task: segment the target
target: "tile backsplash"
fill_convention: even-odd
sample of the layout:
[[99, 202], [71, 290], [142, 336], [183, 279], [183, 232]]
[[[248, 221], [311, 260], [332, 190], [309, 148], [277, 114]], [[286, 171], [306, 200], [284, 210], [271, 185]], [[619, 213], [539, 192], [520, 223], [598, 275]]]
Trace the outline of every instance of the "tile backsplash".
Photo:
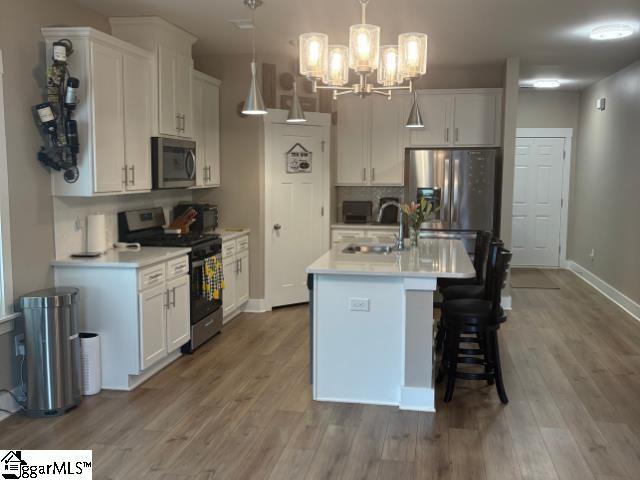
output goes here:
[[378, 211], [380, 198], [387, 197], [394, 197], [399, 198], [401, 202], [403, 201], [404, 187], [365, 186], [340, 187], [339, 185], [336, 189], [337, 217], [337, 221], [342, 223], [342, 202], [346, 200], [371, 201], [373, 205], [373, 216], [376, 216]]
[[117, 239], [118, 234], [117, 225], [117, 213], [121, 211], [149, 207], [163, 207], [167, 221], [171, 220], [172, 207], [180, 201], [192, 201], [193, 193], [187, 190], [167, 190], [148, 193], [88, 198], [66, 197], [53, 197], [53, 207], [55, 230], [55, 254], [58, 259], [65, 258], [74, 253], [84, 251], [86, 246], [86, 217], [90, 214], [106, 214], [107, 245], [112, 245]]

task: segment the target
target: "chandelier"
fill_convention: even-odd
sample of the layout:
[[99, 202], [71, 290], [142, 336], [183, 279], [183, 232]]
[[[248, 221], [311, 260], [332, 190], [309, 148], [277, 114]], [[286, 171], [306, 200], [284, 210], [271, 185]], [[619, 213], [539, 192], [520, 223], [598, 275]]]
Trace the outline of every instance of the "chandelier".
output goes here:
[[[349, 46], [341, 45], [329, 45], [328, 36], [322, 33], [305, 33], [299, 36], [299, 72], [312, 82], [313, 93], [320, 89], [332, 90], [334, 99], [341, 95], [356, 94], [363, 98], [372, 94], [384, 95], [390, 98], [393, 90], [407, 90], [412, 93], [414, 80], [426, 73], [427, 55], [427, 35], [422, 33], [403, 33], [398, 36], [398, 44], [380, 46], [380, 27], [366, 23], [366, 7], [370, 0], [359, 0], [361, 7], [361, 23], [350, 26], [349, 34]], [[348, 86], [349, 79], [349, 69], [353, 70], [359, 78], [358, 82]], [[370, 78], [377, 69], [376, 86]]]

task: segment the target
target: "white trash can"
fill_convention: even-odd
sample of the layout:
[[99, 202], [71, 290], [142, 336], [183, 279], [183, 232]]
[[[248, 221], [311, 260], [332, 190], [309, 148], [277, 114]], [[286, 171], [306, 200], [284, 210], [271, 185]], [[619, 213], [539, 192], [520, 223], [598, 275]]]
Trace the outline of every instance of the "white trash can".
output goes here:
[[101, 375], [101, 359], [100, 336], [95, 333], [80, 333], [81, 355], [82, 391], [83, 395], [94, 395], [100, 392], [102, 380]]

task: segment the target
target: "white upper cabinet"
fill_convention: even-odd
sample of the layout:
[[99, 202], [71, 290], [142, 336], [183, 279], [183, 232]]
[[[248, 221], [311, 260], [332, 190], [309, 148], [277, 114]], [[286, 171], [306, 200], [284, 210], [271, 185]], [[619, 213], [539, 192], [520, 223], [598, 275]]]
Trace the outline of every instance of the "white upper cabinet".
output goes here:
[[424, 123], [424, 128], [412, 129], [408, 146], [414, 147], [449, 147], [500, 146], [501, 142], [502, 98], [503, 94], [501, 89], [473, 89], [452, 91], [440, 90], [423, 90], [418, 92], [419, 104]]
[[[95, 193], [114, 193], [123, 191], [125, 181], [124, 164], [124, 111], [123, 92], [124, 88], [123, 71], [123, 56], [121, 52], [114, 48], [97, 43], [92, 43], [90, 47], [90, 56], [91, 60], [90, 77], [93, 81], [92, 115], [94, 147], [93, 151], [95, 186]], [[82, 174], [79, 181], [85, 181]]]
[[159, 134], [189, 138], [193, 138], [192, 88], [192, 59], [183, 55], [164, 45], [159, 45], [158, 49], [159, 107]]
[[367, 156], [369, 152], [367, 142], [369, 135], [368, 121], [370, 117], [370, 104], [367, 99], [364, 100], [356, 96], [344, 96], [337, 99], [337, 132], [336, 137], [337, 159], [337, 185], [362, 185], [367, 184], [369, 163]]
[[406, 115], [408, 100], [408, 96], [403, 94], [396, 94], [389, 99], [382, 96], [375, 95], [371, 97], [371, 120], [370, 157], [371, 167], [369, 184], [374, 185], [403, 185], [404, 152]]
[[196, 143], [196, 161], [197, 165], [196, 176], [196, 187], [202, 187], [220, 186], [220, 124], [219, 111], [220, 101], [219, 96], [221, 81], [194, 70], [193, 81], [193, 114], [194, 136]]
[[61, 38], [68, 38], [73, 42], [74, 52], [69, 58], [69, 74], [79, 79], [78, 105], [72, 117], [77, 121], [80, 150], [77, 158], [78, 180], [74, 183], [65, 182], [60, 172], [52, 172], [52, 192], [54, 196], [99, 196], [151, 190], [150, 138], [153, 132], [153, 110], [154, 102], [153, 89], [149, 87], [153, 77], [153, 54], [135, 46], [88, 27], [69, 28], [43, 28], [42, 32], [46, 41], [48, 62], [50, 62], [52, 43]]
[[150, 190], [152, 186], [151, 171], [151, 159], [150, 138], [153, 132], [153, 100], [148, 87], [153, 81], [153, 60], [147, 56], [141, 56], [130, 53], [124, 53], [124, 96], [125, 140], [124, 144], [125, 154], [126, 177], [127, 181], [126, 190], [133, 191]]
[[451, 128], [453, 101], [453, 96], [444, 94], [419, 94], [418, 98], [418, 102], [423, 120], [424, 128], [414, 128], [410, 129], [410, 146], [446, 146], [450, 145], [451, 135]]
[[156, 94], [157, 106], [155, 110], [154, 135], [162, 135], [183, 138], [194, 138], [194, 128], [192, 88], [193, 63], [191, 48], [198, 38], [159, 17], [109, 17], [112, 35], [152, 52], [156, 56], [154, 81], [150, 87]]
[[454, 124], [453, 141], [455, 146], [491, 146], [500, 144], [499, 134], [500, 130], [499, 121], [502, 115], [501, 95], [495, 94], [476, 94], [468, 93], [455, 95], [453, 99], [454, 105]]

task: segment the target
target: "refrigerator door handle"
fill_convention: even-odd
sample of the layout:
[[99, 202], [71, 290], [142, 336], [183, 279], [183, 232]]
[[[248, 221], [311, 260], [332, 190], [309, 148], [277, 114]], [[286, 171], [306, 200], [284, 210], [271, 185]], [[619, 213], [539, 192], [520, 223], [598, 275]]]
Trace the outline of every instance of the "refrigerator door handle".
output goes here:
[[460, 158], [454, 158], [454, 164], [452, 170], [452, 179], [453, 187], [451, 213], [451, 228], [457, 228], [457, 224], [459, 220], [460, 194], [459, 188], [460, 180], [459, 176], [460, 174]]
[[444, 224], [448, 229], [451, 218], [450, 217], [451, 202], [450, 191], [450, 171], [451, 160], [447, 154], [444, 160], [444, 172], [445, 172], [443, 189], [441, 201], [440, 219]]

